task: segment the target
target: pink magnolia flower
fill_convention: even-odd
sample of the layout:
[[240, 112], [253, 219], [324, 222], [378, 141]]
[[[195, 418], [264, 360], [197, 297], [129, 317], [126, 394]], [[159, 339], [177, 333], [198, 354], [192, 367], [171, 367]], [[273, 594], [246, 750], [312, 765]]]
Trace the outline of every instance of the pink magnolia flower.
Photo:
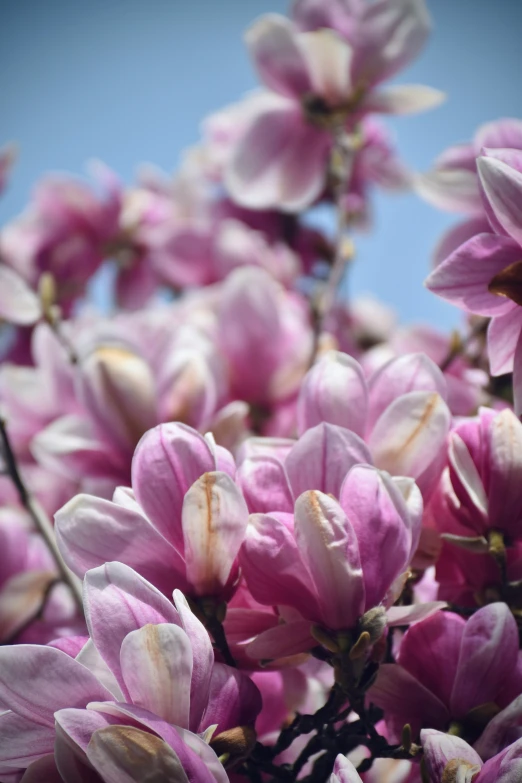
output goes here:
[[242, 448], [238, 478], [251, 512], [285, 511], [291, 514], [295, 498], [304, 491], [316, 489], [338, 497], [342, 482], [351, 467], [357, 463], [372, 463], [394, 475], [411, 477], [416, 481], [424, 496], [428, 497], [436, 485], [445, 461], [445, 443], [451, 417], [443, 398], [445, 394], [445, 382], [442, 373], [428, 358], [420, 354], [401, 357], [387, 364], [367, 382], [360, 366], [352, 357], [336, 352], [329, 352], [309, 371], [302, 384], [297, 405], [298, 428], [301, 435], [297, 442], [260, 439], [247, 440]]
[[400, 86], [372, 92], [372, 88], [395, 73], [417, 54], [428, 33], [429, 23], [426, 9], [422, 1], [405, 0], [398, 3], [383, 2], [368, 7], [358, 20], [353, 47], [335, 31], [326, 29], [304, 32], [282, 16], [273, 14], [260, 18], [247, 33], [247, 43], [260, 77], [267, 89], [259, 94], [257, 105], [250, 101], [250, 121], [231, 158], [225, 177], [226, 186], [234, 199], [245, 206], [259, 209], [274, 207], [290, 212], [299, 212], [319, 197], [325, 187], [334, 129], [341, 127], [353, 129], [358, 119], [368, 112], [404, 113], [430, 108], [440, 102], [442, 94], [429, 88]]
[[446, 734], [438, 731], [425, 729], [421, 733], [421, 739], [423, 750], [423, 756], [429, 776], [430, 783], [472, 783], [500, 783], [518, 783], [522, 770], [522, 740], [515, 742], [484, 763], [478, 753], [460, 737]]
[[475, 551], [482, 545], [487, 552], [489, 534], [493, 531], [502, 533], [508, 546], [513, 544], [522, 538], [522, 500], [520, 496], [520, 482], [522, 478], [522, 425], [515, 415], [508, 409], [498, 412], [483, 407], [477, 416], [461, 422], [452, 430], [449, 438], [448, 459], [449, 481], [442, 482], [440, 490], [445, 494], [445, 505], [449, 513], [438, 515], [439, 530], [452, 535], [451, 540], [458, 544], [460, 538], [463, 546], [469, 538], [475, 538]]
[[375, 685], [370, 689], [368, 698], [384, 710], [384, 717], [391, 739], [400, 740], [402, 728], [407, 723], [411, 725], [413, 738], [417, 738], [422, 727], [447, 731], [450, 727], [472, 742], [478, 741], [488, 745], [492, 756], [502, 748], [498, 747], [491, 752], [491, 738], [499, 737], [494, 724], [487, 724], [495, 714], [502, 722], [502, 712], [520, 693], [522, 669], [519, 655], [517, 625], [508, 607], [502, 603], [494, 603], [480, 609], [466, 622], [457, 615], [444, 612], [437, 613], [412, 626], [403, 637], [395, 664], [381, 664]]
[[[313, 624], [319, 626], [335, 636], [338, 631], [350, 632], [355, 642], [362, 631], [368, 630], [373, 643], [380, 637], [386, 624], [405, 624], [438, 608], [442, 604], [391, 608], [402, 588], [402, 579], [417, 545], [422, 514], [420, 493], [411, 480], [395, 479], [367, 465], [353, 466], [342, 484], [339, 502], [320, 491], [305, 491], [296, 499], [294, 517], [286, 513], [252, 514], [240, 555], [240, 562], [249, 590], [257, 602], [272, 606], [278, 606], [283, 624], [263, 632], [246, 650], [252, 657], [272, 659], [308, 650], [317, 644], [311, 633]], [[389, 552], [390, 541], [394, 541], [393, 558]]]
[[36, 287], [42, 272], [50, 272], [55, 279], [59, 302], [67, 311], [78, 297], [83, 295], [86, 283], [106, 257], [107, 244], [117, 231], [117, 223], [120, 206], [120, 193], [112, 174], [100, 166], [97, 173], [106, 194], [100, 199], [92, 190], [82, 183], [69, 178], [50, 177], [42, 181], [35, 190], [32, 203], [26, 212], [2, 230], [0, 237], [0, 253], [7, 264], [22, 276], [30, 286]]
[[514, 370], [515, 409], [519, 412], [521, 405], [520, 360], [522, 349], [517, 350], [522, 324], [522, 312], [517, 291], [522, 235], [522, 217], [519, 206], [522, 189], [522, 152], [518, 150], [489, 150], [476, 160], [488, 219], [493, 232], [478, 234], [461, 245], [432, 272], [425, 283], [429, 289], [468, 312], [492, 318], [488, 331], [488, 351], [491, 374], [500, 375]]
[[[85, 603], [90, 639], [74, 658], [54, 647], [26, 645], [0, 649], [0, 676], [2, 683], [2, 704], [8, 710], [0, 715], [0, 767], [3, 772], [22, 770], [34, 764], [48, 764], [65, 783], [75, 783], [79, 780], [117, 781], [124, 771], [128, 780], [141, 781], [145, 772], [183, 771], [192, 783], [226, 783], [228, 776], [208, 742], [212, 736], [217, 747], [223, 747], [229, 729], [252, 726], [260, 707], [259, 692], [247, 676], [216, 662], [206, 630], [190, 611], [181, 592], [174, 596], [176, 608], [147, 582], [121, 563], [111, 563], [90, 572], [85, 579]], [[88, 778], [88, 769], [94, 769], [97, 774]], [[129, 756], [135, 759], [130, 767]]]
[[436, 160], [433, 170], [416, 178], [415, 187], [420, 196], [438, 208], [452, 212], [459, 212], [467, 215], [466, 220], [452, 228], [445, 234], [438, 244], [435, 255], [435, 263], [440, 262], [467, 240], [478, 234], [491, 231], [484, 206], [477, 167], [477, 160], [484, 149], [522, 149], [522, 121], [515, 119], [502, 119], [479, 126], [471, 142], [452, 146], [443, 152]]
[[82, 494], [75, 497], [55, 515], [58, 544], [67, 563], [75, 573], [82, 577], [88, 569], [101, 565], [109, 558], [126, 563], [144, 576], [168, 596], [177, 587], [194, 599], [214, 597], [217, 603], [230, 597], [236, 588], [239, 576], [237, 558], [248, 520], [248, 510], [240, 491], [234, 482], [235, 464], [231, 454], [182, 423], [162, 424], [148, 432], [137, 445], [132, 464], [132, 491], [119, 487], [112, 501]]

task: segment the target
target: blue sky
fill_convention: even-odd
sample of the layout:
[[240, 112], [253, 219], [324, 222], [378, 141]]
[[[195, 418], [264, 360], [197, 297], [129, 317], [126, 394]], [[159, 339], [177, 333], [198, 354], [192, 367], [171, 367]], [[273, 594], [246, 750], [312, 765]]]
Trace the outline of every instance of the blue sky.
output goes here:
[[[20, 157], [9, 189], [0, 203], [0, 221], [14, 216], [26, 204], [33, 182], [47, 170], [83, 173], [85, 161], [96, 156], [114, 168], [126, 181], [130, 181], [138, 163], [149, 161], [169, 171], [176, 166], [181, 150], [197, 141], [199, 124], [204, 115], [234, 100], [257, 83], [242, 41], [242, 32], [255, 17], [267, 11], [285, 12], [288, 3], [275, 0], [48, 0], [2, 0], [0, 17], [0, 94], [2, 98], [0, 141], [15, 140], [20, 146]], [[470, 138], [478, 124], [504, 116], [522, 116], [520, 77], [522, 70], [522, 2], [518, 0], [427, 0], [435, 23], [433, 36], [423, 55], [398, 81], [427, 83], [448, 93], [448, 102], [433, 113], [394, 120], [391, 124], [403, 157], [412, 168], [425, 169], [442, 149], [452, 143]], [[458, 322], [458, 313], [422, 288], [432, 250], [441, 232], [456, 219], [438, 212], [411, 195], [376, 197], [375, 233], [357, 240], [358, 256], [349, 285], [352, 293], [372, 292], [395, 306], [404, 321], [426, 321], [445, 328]]]

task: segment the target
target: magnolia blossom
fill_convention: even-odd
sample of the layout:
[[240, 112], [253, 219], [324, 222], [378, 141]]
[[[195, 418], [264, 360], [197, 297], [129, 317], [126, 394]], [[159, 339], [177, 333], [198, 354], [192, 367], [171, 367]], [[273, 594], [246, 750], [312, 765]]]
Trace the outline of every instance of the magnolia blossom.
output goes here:
[[[246, 676], [215, 661], [208, 635], [179, 592], [174, 595], [176, 608], [151, 585], [121, 563], [112, 563], [89, 572], [85, 581], [85, 606], [90, 638], [77, 653], [73, 644], [68, 652], [52, 647], [25, 645], [0, 649], [0, 677], [2, 684], [2, 704], [8, 710], [0, 715], [0, 770], [5, 773], [34, 767], [34, 776], [55, 770], [66, 783], [84, 780], [116, 781], [124, 771], [128, 780], [141, 781], [154, 770], [158, 776], [176, 773], [199, 783], [225, 783], [229, 778], [208, 742], [213, 740], [217, 748], [229, 746], [230, 754], [245, 752], [254, 735], [251, 727], [261, 706], [257, 688]], [[245, 744], [231, 741], [227, 732], [241, 726]], [[98, 776], [88, 778], [88, 769], [94, 769]]]
[[[404, 575], [418, 542], [422, 512], [420, 493], [411, 480], [395, 479], [367, 465], [354, 465], [341, 486], [339, 502], [319, 491], [308, 490], [299, 495], [295, 504], [294, 517], [282, 512], [252, 515], [240, 555], [240, 563], [249, 589], [256, 600], [263, 604], [278, 606], [283, 624], [261, 633], [248, 648], [248, 653], [257, 658], [277, 658], [311, 649], [317, 643], [313, 635], [313, 626], [317, 626], [335, 639], [337, 631], [348, 631], [354, 645], [360, 633], [368, 631], [372, 643], [380, 637], [387, 623], [404, 625], [443, 606], [439, 603], [420, 606], [390, 608], [402, 590]], [[393, 540], [393, 556], [389, 551]]]
[[446, 211], [463, 213], [468, 217], [444, 234], [437, 247], [435, 255], [435, 263], [440, 262], [467, 240], [478, 234], [492, 231], [484, 206], [477, 166], [477, 160], [485, 149], [522, 149], [522, 121], [515, 119], [502, 119], [497, 121], [487, 123], [479, 127], [470, 143], [454, 145], [443, 152], [436, 160], [432, 171], [415, 177], [415, 187], [420, 196], [435, 206]]
[[522, 323], [522, 312], [517, 292], [522, 236], [522, 218], [519, 205], [522, 188], [522, 154], [521, 150], [488, 150], [476, 160], [488, 219], [491, 226], [490, 233], [481, 233], [465, 242], [433, 271], [425, 283], [429, 289], [468, 312], [492, 318], [488, 332], [488, 351], [491, 373], [497, 376], [514, 370], [514, 393], [516, 411], [521, 407], [520, 363], [521, 349], [517, 351]]
[[376, 682], [369, 692], [369, 699], [383, 709], [387, 726], [392, 738], [399, 739], [404, 725], [409, 723], [414, 738], [418, 737], [422, 728], [454, 731], [481, 746], [485, 759], [503, 749], [504, 734], [498, 729], [519, 714], [521, 700], [519, 696], [522, 685], [522, 660], [519, 655], [517, 625], [507, 605], [495, 602], [477, 611], [467, 622], [455, 614], [439, 612], [411, 627], [405, 634], [400, 646], [396, 664], [381, 664]]
[[148, 432], [139, 443], [132, 462], [132, 490], [116, 489], [113, 501], [86, 495], [78, 495], [62, 508], [55, 517], [58, 544], [67, 563], [82, 578], [87, 570], [104, 563], [108, 557], [127, 564], [143, 575], [168, 596], [176, 587], [193, 598], [215, 598], [217, 603], [231, 597], [237, 585], [239, 575], [237, 557], [248, 521], [248, 509], [240, 491], [234, 482], [235, 464], [231, 454], [185, 425], [174, 423], [160, 425]]
[[367, 112], [406, 113], [434, 107], [443, 97], [438, 91], [418, 86], [402, 86], [373, 91], [374, 87], [405, 66], [419, 51], [429, 31], [429, 20], [423, 1], [402, 0], [397, 3], [383, 2], [366, 8], [356, 21], [353, 46], [336, 31], [327, 28], [304, 33], [290, 21], [276, 14], [267, 15], [256, 22], [247, 33], [246, 40], [259, 75], [267, 90], [260, 93], [256, 104], [250, 101], [250, 120], [230, 160], [225, 180], [232, 197], [240, 203], [251, 208], [275, 207], [290, 212], [298, 212], [315, 201], [325, 188], [334, 130], [341, 128], [352, 130], [360, 118]]

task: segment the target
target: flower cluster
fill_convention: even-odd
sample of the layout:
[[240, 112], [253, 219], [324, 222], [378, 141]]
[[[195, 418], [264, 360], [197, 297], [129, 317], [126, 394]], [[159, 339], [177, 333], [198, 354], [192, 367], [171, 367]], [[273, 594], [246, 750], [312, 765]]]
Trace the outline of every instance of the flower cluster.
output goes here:
[[[199, 144], [187, 151], [174, 178], [147, 170], [129, 187], [101, 162], [92, 167], [93, 183], [51, 175], [39, 182], [24, 213], [0, 230], [0, 780], [6, 783], [292, 783], [519, 783], [522, 776], [522, 326], [522, 121], [505, 119], [482, 126], [471, 143], [449, 148], [427, 174], [408, 171], [378, 116], [435, 108], [443, 96], [432, 87], [384, 84], [418, 56], [431, 29], [425, 0], [295, 0], [288, 17], [270, 13], [252, 24], [245, 40], [263, 87], [206, 119]], [[391, 309], [371, 298], [348, 300], [340, 294], [360, 226], [369, 227], [373, 186], [412, 189], [435, 205], [467, 216], [439, 242], [427, 287], [469, 313], [465, 335], [446, 335], [426, 325], [399, 326]], [[90, 291], [99, 278], [110, 283], [111, 312], [98, 312]], [[309, 212], [321, 204], [331, 210], [337, 231], [313, 229]], [[14, 158], [11, 146], [0, 151], [0, 189], [6, 187]]]

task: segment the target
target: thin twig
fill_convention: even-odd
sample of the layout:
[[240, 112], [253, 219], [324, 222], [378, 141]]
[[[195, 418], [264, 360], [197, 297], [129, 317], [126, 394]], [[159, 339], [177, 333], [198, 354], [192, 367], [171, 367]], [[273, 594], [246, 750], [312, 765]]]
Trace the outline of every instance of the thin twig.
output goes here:
[[28, 490], [21, 476], [16, 458], [14, 454], [6, 428], [6, 422], [0, 416], [0, 439], [1, 449], [7, 471], [18, 493], [21, 503], [31, 517], [37, 530], [41, 535], [56, 565], [60, 578], [70, 589], [74, 599], [81, 613], [83, 614], [83, 603], [80, 583], [67, 567], [57, 546], [52, 525], [44, 510]]

